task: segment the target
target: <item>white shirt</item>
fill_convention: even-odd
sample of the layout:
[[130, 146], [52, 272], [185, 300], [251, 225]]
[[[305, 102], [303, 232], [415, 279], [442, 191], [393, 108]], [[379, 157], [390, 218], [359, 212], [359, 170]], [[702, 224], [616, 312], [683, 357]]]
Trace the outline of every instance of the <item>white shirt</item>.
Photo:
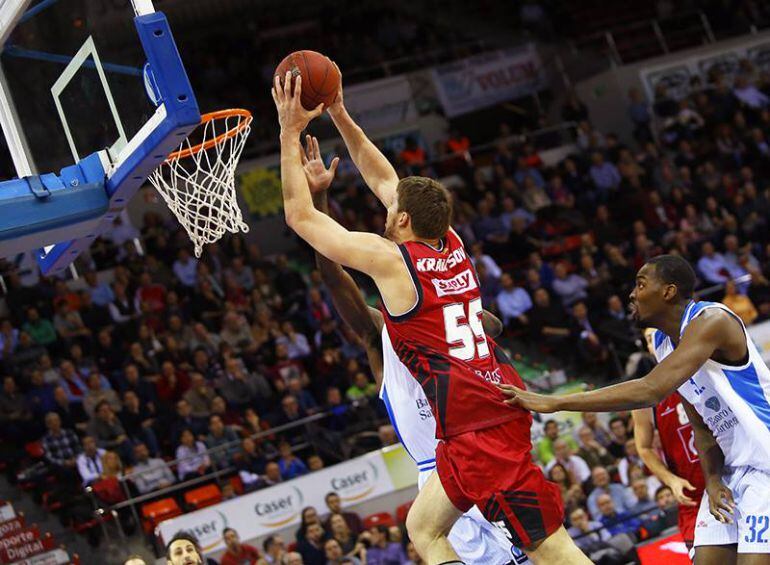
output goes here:
[[[750, 467], [770, 473], [770, 372], [740, 319], [728, 308], [721, 303], [705, 302], [690, 302], [685, 312], [680, 327], [680, 335], [684, 335], [690, 322], [706, 310], [712, 308], [719, 308], [731, 314], [741, 325], [748, 347], [748, 361], [740, 366], [725, 365], [709, 359], [691, 378], [679, 387], [678, 391], [697, 411], [713, 435], [724, 454], [726, 467]], [[664, 333], [657, 329], [653, 336], [656, 357], [659, 362], [673, 352], [673, 342]]]
[[97, 448], [97, 454], [92, 458], [88, 456], [84, 452], [78, 455], [76, 459], [76, 464], [84, 486], [86, 486], [100, 477], [102, 470], [102, 457], [106, 451], [101, 448]]
[[582, 484], [585, 481], [591, 476], [591, 470], [583, 458], [577, 455], [571, 455], [566, 462], [560, 461], [555, 458], [553, 459], [546, 465], [545, 469], [546, 475], [557, 463], [561, 463], [566, 468], [568, 472], [571, 472], [575, 480]]

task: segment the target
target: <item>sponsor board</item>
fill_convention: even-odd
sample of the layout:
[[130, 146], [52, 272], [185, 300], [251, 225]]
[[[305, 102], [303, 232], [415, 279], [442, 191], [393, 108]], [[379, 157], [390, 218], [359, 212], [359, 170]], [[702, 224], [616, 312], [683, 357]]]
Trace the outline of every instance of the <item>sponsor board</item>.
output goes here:
[[415, 121], [418, 116], [409, 80], [403, 75], [358, 84], [345, 88], [344, 96], [346, 108], [353, 118], [365, 131], [372, 132], [381, 131]]
[[[330, 490], [338, 493], [344, 506], [354, 505], [416, 484], [417, 478], [416, 469], [401, 445], [371, 453], [268, 488], [262, 489], [222, 503], [163, 522], [158, 527], [157, 532], [163, 540], [168, 540], [180, 530], [191, 530], [198, 538], [205, 553], [212, 553], [225, 548], [222, 537], [224, 528], [230, 527], [238, 531], [242, 540], [250, 540], [299, 523], [302, 507], [313, 506], [322, 511], [325, 507], [324, 497]], [[410, 474], [398, 463], [401, 459], [409, 461]]]
[[770, 70], [770, 41], [767, 36], [745, 41], [742, 45], [721, 49], [707, 49], [705, 53], [679, 57], [675, 55], [665, 57], [667, 62], [643, 68], [638, 72], [648, 100], [653, 102], [655, 89], [659, 83], [665, 84], [671, 96], [677, 99], [687, 96], [690, 92], [690, 79], [698, 75], [705, 85], [711, 73], [721, 73], [729, 85], [738, 76], [740, 59], [748, 59], [760, 70]]
[[452, 117], [532, 94], [545, 87], [547, 83], [546, 75], [535, 46], [530, 43], [523, 47], [504, 49], [483, 53], [433, 68], [431, 74], [439, 99], [448, 117]]

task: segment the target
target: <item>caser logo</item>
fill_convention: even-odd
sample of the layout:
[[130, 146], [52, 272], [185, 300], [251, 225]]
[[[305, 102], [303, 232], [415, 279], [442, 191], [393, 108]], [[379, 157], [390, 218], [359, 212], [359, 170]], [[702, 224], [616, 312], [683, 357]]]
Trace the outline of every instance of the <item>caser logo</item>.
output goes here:
[[289, 524], [297, 518], [303, 505], [304, 499], [300, 490], [295, 487], [286, 487], [278, 489], [269, 489], [269, 496], [264, 497], [254, 505], [254, 511], [258, 518], [260, 525], [267, 527], [280, 527]]
[[204, 510], [202, 515], [198, 522], [187, 529], [196, 536], [203, 551], [210, 551], [222, 543], [223, 530], [228, 526], [227, 517], [222, 513], [215, 510]]
[[378, 472], [376, 467], [371, 462], [367, 462], [355, 471], [348, 472], [344, 475], [338, 475], [331, 478], [330, 483], [331, 489], [337, 492], [343, 502], [352, 502], [360, 500], [364, 498], [374, 490], [378, 481]]
[[462, 294], [470, 290], [476, 289], [477, 285], [475, 277], [470, 269], [467, 269], [456, 276], [449, 279], [432, 279], [432, 282], [439, 297], [450, 295]]

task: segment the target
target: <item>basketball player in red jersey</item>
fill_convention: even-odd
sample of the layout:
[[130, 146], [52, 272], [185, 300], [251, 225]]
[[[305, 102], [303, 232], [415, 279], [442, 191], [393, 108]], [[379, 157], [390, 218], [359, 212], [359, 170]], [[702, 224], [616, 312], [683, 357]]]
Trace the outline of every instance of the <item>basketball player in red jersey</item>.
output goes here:
[[[676, 391], [652, 408], [640, 409], [633, 412], [635, 442], [640, 456], [646, 465], [662, 483], [670, 487], [679, 505], [678, 519], [680, 531], [692, 557], [695, 527], [699, 504], [706, 486], [698, 454], [695, 445], [694, 433], [682, 403], [681, 397]], [[655, 428], [659, 433], [660, 440], [665, 459], [665, 463], [653, 447], [653, 441]], [[649, 340], [655, 331], [644, 332]]]
[[[393, 167], [348, 115], [344, 107], [341, 90], [329, 111], [364, 179], [387, 208], [386, 236], [350, 231], [314, 208], [303, 168], [300, 135], [310, 121], [323, 111], [321, 106], [309, 112], [300, 105], [301, 76], [295, 79], [294, 88], [285, 90], [277, 76], [272, 91], [280, 122], [282, 188], [286, 223], [314, 249], [332, 261], [371, 275], [382, 296], [384, 319], [396, 353], [424, 389], [436, 421], [438, 474], [432, 476], [416, 499], [407, 519], [408, 532], [422, 558], [430, 565], [461, 563], [446, 537], [455, 521], [475, 503], [488, 521], [503, 529], [513, 544], [523, 548], [535, 563], [561, 564], [590, 563], [571, 540], [562, 525], [563, 507], [556, 484], [548, 482], [531, 460], [530, 412], [506, 406], [495, 384], [524, 385], [503, 351], [484, 335], [480, 294], [475, 271], [458, 236], [450, 229], [451, 203], [447, 191], [436, 181], [422, 177], [399, 179]], [[291, 74], [287, 72], [284, 84], [291, 84]]]

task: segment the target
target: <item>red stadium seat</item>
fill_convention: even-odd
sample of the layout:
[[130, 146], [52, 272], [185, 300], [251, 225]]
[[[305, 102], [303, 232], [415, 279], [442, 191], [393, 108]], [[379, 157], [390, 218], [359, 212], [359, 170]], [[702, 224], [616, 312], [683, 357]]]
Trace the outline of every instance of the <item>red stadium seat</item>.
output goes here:
[[41, 441], [36, 441], [25, 444], [25, 450], [30, 457], [34, 459], [42, 459], [44, 456], [44, 449]]
[[221, 502], [222, 498], [222, 493], [218, 486], [214, 484], [209, 484], [184, 493], [184, 500], [187, 505], [194, 509], [201, 509]]
[[396, 512], [396, 517], [399, 524], [405, 524], [408, 513], [414, 501], [410, 501], [401, 505], [397, 507]]
[[244, 492], [244, 488], [243, 483], [240, 477], [237, 475], [230, 478], [230, 484], [232, 485], [234, 492], [238, 495], [242, 495]]
[[384, 512], [373, 514], [364, 518], [363, 523], [365, 529], [369, 529], [375, 526], [384, 525], [389, 527], [395, 525], [395, 521], [393, 517], [390, 513]]
[[145, 532], [151, 533], [158, 524], [165, 520], [180, 516], [182, 512], [174, 498], [166, 498], [142, 506], [142, 513]]

